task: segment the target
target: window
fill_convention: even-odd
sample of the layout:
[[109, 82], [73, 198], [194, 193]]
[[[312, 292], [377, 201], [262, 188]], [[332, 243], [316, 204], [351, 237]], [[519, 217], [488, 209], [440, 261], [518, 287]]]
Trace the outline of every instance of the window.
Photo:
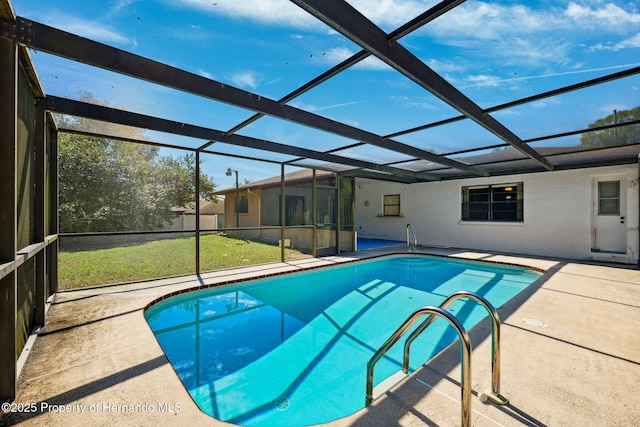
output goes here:
[[237, 213], [242, 214], [248, 214], [249, 210], [248, 203], [248, 196], [239, 196], [237, 206]]
[[396, 194], [392, 195], [383, 195], [383, 216], [400, 216], [400, 194]]
[[598, 215], [619, 215], [620, 209], [620, 181], [602, 181], [598, 183], [599, 205], [598, 211]]
[[484, 186], [462, 187], [462, 221], [469, 221], [523, 222], [523, 183], [515, 183], [513, 184], [492, 185]]
[[289, 226], [296, 225], [305, 225], [304, 216], [304, 204], [305, 198], [302, 196], [293, 196], [287, 195], [285, 198], [285, 225]]

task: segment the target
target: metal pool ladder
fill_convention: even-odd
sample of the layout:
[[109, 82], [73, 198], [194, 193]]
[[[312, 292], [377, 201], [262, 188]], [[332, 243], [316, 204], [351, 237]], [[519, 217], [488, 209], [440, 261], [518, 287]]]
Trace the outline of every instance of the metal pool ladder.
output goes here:
[[417, 248], [418, 244], [417, 237], [411, 225], [412, 224], [407, 224], [406, 227], [406, 235], [407, 247], [409, 250], [411, 246], [410, 239], [410, 233], [413, 239], [413, 246]]
[[460, 338], [461, 358], [461, 425], [465, 427], [470, 426], [471, 392], [471, 365], [470, 361], [471, 345], [468, 334], [458, 319], [452, 314], [444, 310], [457, 299], [466, 298], [474, 300], [487, 309], [492, 320], [492, 385], [491, 390], [486, 390], [481, 396], [485, 396], [489, 400], [497, 404], [503, 405], [508, 403], [508, 399], [500, 394], [500, 320], [497, 311], [485, 298], [468, 291], [459, 291], [447, 297], [439, 307], [429, 306], [422, 307], [414, 311], [376, 352], [367, 363], [366, 406], [373, 402], [374, 366], [382, 358], [419, 319], [425, 315], [429, 315], [409, 336], [405, 342], [402, 372], [407, 376], [409, 368], [410, 347], [414, 340], [428, 328], [437, 317], [443, 317], [455, 328]]

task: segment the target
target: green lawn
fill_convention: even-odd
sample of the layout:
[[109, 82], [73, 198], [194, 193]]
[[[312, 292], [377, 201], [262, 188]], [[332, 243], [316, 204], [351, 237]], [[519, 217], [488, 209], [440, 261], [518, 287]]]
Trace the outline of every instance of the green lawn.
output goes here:
[[[59, 286], [61, 290], [128, 282], [195, 273], [195, 237], [154, 241], [139, 245], [97, 250], [70, 252], [59, 252]], [[279, 247], [261, 243], [232, 238], [215, 234], [201, 237], [201, 271], [206, 271], [280, 261], [281, 252]], [[286, 260], [298, 256], [300, 252], [287, 248], [285, 252]]]

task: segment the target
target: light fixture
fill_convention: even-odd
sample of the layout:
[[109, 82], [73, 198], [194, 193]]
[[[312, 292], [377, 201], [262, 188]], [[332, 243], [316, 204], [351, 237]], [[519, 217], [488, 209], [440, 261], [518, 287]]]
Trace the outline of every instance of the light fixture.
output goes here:
[[239, 213], [238, 209], [239, 199], [239, 189], [238, 176], [238, 172], [237, 170], [233, 170], [229, 167], [226, 172], [226, 176], [232, 176], [235, 171], [235, 200], [234, 200], [236, 220], [236, 228], [239, 227]]

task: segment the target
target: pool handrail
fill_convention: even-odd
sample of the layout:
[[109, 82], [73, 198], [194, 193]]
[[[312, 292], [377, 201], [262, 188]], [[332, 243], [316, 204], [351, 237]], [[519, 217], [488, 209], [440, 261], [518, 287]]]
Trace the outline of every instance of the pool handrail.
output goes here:
[[407, 247], [409, 250], [411, 246], [410, 241], [410, 232], [413, 238], [413, 243], [414, 247], [418, 247], [418, 242], [417, 237], [410, 223], [409, 222], [406, 226], [406, 235]]
[[460, 338], [461, 368], [461, 426], [466, 427], [470, 425], [471, 385], [471, 365], [470, 361], [471, 349], [471, 343], [467, 332], [459, 320], [450, 313], [440, 307], [430, 306], [424, 306], [414, 311], [374, 354], [367, 364], [367, 378], [366, 387], [365, 406], [371, 405], [373, 398], [374, 366], [400, 338], [423, 316], [429, 314], [430, 318], [438, 316], [442, 317], [450, 323], [456, 330]]
[[[472, 299], [480, 304], [488, 311], [492, 321], [492, 359], [491, 363], [492, 377], [492, 381], [491, 390], [486, 390], [485, 393], [486, 398], [496, 404], [503, 405], [508, 404], [508, 399], [500, 394], [500, 319], [497, 311], [488, 300], [474, 293], [467, 291], [459, 291], [452, 294], [443, 301], [439, 307], [446, 310], [452, 303], [459, 299], [464, 298]], [[431, 315], [411, 333], [405, 342], [403, 364], [402, 371], [407, 375], [409, 368], [410, 346], [417, 337], [435, 320], [435, 316]]]

